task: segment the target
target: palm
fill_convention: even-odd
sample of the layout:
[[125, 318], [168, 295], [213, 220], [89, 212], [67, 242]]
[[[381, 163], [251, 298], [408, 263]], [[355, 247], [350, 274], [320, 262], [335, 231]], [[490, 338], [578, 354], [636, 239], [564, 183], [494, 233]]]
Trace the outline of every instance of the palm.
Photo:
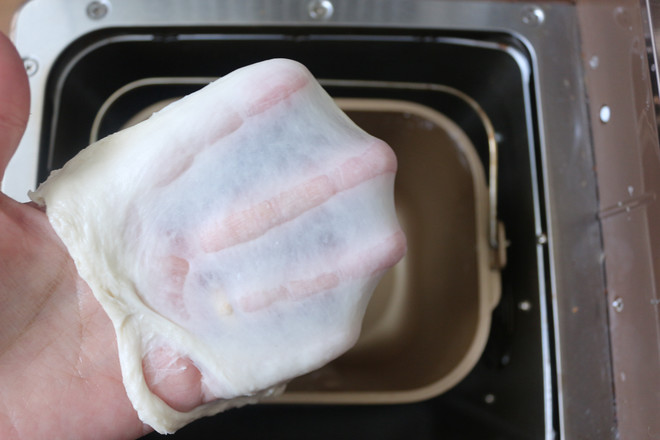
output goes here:
[[[30, 204], [21, 204], [0, 193], [0, 438], [136, 438], [150, 429], [140, 422], [125, 393], [122, 382], [113, 327], [86, 284], [78, 277], [75, 267], [65, 248], [51, 227], [44, 212]], [[27, 83], [20, 59], [9, 41], [0, 33], [0, 174], [0, 178], [22, 135], [28, 112]], [[196, 380], [195, 370], [190, 370], [174, 377], [156, 387], [169, 390], [163, 397], [175, 406], [186, 407], [198, 405], [201, 400], [198, 387], [188, 385]]]
[[137, 437], [143, 430], [123, 390], [112, 326], [84, 283], [78, 278], [73, 263], [51, 228], [44, 213], [28, 205], [21, 205], [1, 194], [0, 205], [0, 228], [3, 232], [0, 242], [2, 305], [0, 309], [0, 381], [3, 391], [0, 400], [4, 420], [0, 418], [0, 431], [11, 436], [31, 438], [52, 437], [118, 437], [118, 432], [127, 437]]

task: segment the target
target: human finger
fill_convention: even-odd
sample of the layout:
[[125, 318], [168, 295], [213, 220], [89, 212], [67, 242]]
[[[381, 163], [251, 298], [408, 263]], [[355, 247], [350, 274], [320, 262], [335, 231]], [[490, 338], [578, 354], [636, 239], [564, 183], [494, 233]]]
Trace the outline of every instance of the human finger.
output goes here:
[[5, 170], [10, 159], [13, 155], [23, 134], [29, 115], [29, 85], [22, 61], [14, 45], [4, 34], [0, 32], [0, 180], [4, 175]]
[[225, 217], [214, 219], [202, 227], [200, 239], [202, 249], [206, 252], [217, 252], [223, 249], [255, 238], [265, 234], [270, 229], [293, 219], [307, 211], [325, 202], [336, 194], [350, 189], [381, 174], [396, 172], [396, 159], [393, 152], [384, 143], [377, 141], [360, 155], [351, 158], [326, 174], [314, 177], [307, 181], [244, 210], [232, 213]]
[[347, 255], [341, 256], [337, 268], [331, 271], [327, 271], [307, 279], [290, 281], [278, 287], [249, 293], [241, 298], [239, 305], [244, 312], [255, 312], [263, 309], [278, 301], [297, 301], [327, 291], [336, 287], [341, 283], [371, 277], [393, 266], [402, 258], [406, 250], [406, 238], [402, 231], [397, 231], [389, 236], [379, 243], [354, 255]]

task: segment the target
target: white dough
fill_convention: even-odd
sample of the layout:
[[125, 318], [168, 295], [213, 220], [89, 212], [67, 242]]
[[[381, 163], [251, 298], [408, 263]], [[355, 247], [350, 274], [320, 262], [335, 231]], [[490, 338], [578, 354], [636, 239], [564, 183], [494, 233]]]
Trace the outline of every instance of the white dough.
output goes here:
[[[358, 336], [367, 301], [381, 274], [402, 257], [406, 246], [394, 212], [393, 189], [396, 160], [388, 146], [359, 129], [339, 109], [304, 67], [292, 61], [277, 59], [242, 68], [158, 112], [148, 120], [92, 144], [51, 176], [30, 197], [46, 207], [48, 218], [67, 247], [79, 272], [114, 323], [125, 390], [142, 420], [161, 433], [171, 432], [195, 419], [281, 391], [288, 380], [318, 368], [350, 348]], [[203, 386], [217, 399], [188, 412], [175, 411], [149, 390], [143, 375], [142, 361], [146, 354], [163, 346], [191, 359], [201, 373]]]

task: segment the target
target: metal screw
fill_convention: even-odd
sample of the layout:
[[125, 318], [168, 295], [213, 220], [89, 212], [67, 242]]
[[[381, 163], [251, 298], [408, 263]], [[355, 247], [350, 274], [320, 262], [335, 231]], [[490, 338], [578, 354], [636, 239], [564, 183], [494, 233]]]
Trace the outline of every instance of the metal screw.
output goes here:
[[38, 62], [34, 59], [33, 58], [25, 57], [23, 60], [25, 70], [28, 76], [32, 76], [35, 75], [39, 68]]
[[531, 302], [528, 300], [524, 300], [518, 303], [518, 309], [522, 311], [527, 312], [531, 310], [532, 306]]
[[326, 20], [330, 18], [333, 14], [334, 8], [333, 4], [328, 0], [313, 0], [308, 3], [308, 13], [310, 18], [317, 20]]
[[599, 112], [599, 116], [602, 123], [607, 123], [610, 121], [611, 115], [611, 110], [609, 106], [607, 105], [603, 105], [600, 110]]
[[495, 403], [495, 401], [496, 399], [494, 394], [490, 393], [484, 396], [484, 402], [489, 405]]
[[545, 19], [545, 15], [544, 11], [540, 8], [536, 6], [528, 6], [523, 8], [521, 17], [524, 24], [531, 26], [538, 26], [542, 24]]
[[622, 312], [624, 308], [624, 303], [622, 299], [623, 298], [617, 297], [617, 299], [616, 297], [612, 303], [612, 306], [616, 312]]
[[88, 17], [94, 20], [99, 20], [105, 17], [109, 10], [108, 4], [104, 2], [100, 1], [93, 1], [87, 5], [86, 12]]
[[544, 233], [540, 233], [536, 238], [537, 244], [542, 245], [546, 244], [548, 241], [547, 235]]

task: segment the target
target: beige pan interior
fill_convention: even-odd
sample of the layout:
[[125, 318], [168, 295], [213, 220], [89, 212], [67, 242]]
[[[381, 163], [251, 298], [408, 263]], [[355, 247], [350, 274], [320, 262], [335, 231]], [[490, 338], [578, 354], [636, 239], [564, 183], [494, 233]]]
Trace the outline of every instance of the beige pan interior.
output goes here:
[[362, 334], [355, 347], [343, 356], [321, 369], [293, 381], [279, 400], [290, 402], [340, 403], [391, 403], [423, 400], [446, 391], [465, 377], [479, 359], [487, 339], [492, 311], [500, 297], [500, 273], [490, 267], [491, 250], [488, 241], [488, 196], [483, 167], [469, 139], [457, 125], [441, 114], [427, 107], [410, 102], [368, 99], [338, 99], [337, 104], [364, 130], [388, 143], [395, 151], [399, 165], [395, 187], [395, 197], [399, 219], [408, 239], [408, 255], [386, 274], [374, 293], [365, 317]]
[[[385, 275], [373, 295], [365, 316], [362, 333], [355, 347], [344, 355], [322, 368], [292, 381], [284, 394], [274, 401], [292, 403], [397, 403], [424, 400], [448, 390], [466, 376], [479, 359], [487, 340], [492, 310], [500, 298], [500, 271], [491, 268], [491, 250], [488, 240], [488, 196], [483, 167], [471, 142], [462, 130], [448, 118], [432, 109], [412, 102], [374, 99], [338, 99], [337, 103], [358, 125], [371, 134], [386, 141], [395, 150], [399, 165], [395, 187], [395, 197], [399, 219], [408, 239], [408, 255]], [[173, 100], [168, 100], [146, 108], [130, 120], [127, 126], [140, 121]]]

